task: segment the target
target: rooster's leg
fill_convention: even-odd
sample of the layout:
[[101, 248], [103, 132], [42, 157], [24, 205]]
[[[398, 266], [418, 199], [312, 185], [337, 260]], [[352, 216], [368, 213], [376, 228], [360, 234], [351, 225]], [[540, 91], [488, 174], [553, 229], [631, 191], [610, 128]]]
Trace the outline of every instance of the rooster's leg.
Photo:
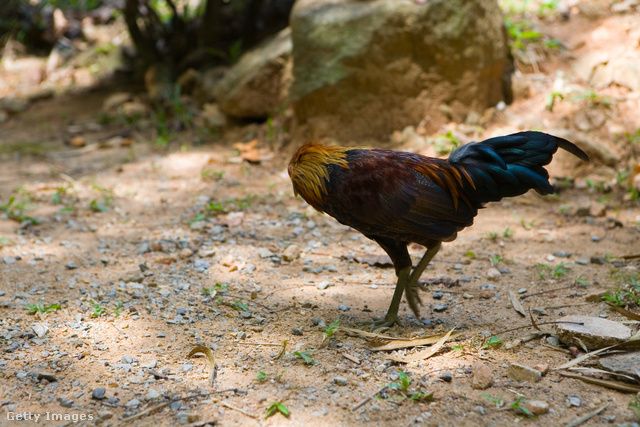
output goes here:
[[397, 316], [403, 293], [410, 279], [411, 267], [409, 266], [398, 271], [397, 274], [398, 279], [394, 293], [388, 310], [383, 320], [380, 324], [376, 324], [376, 326], [390, 327], [399, 322], [398, 316]]
[[399, 306], [403, 295], [406, 291], [406, 297], [409, 304], [417, 319], [421, 318], [420, 317], [418, 306], [421, 301], [417, 292], [415, 285], [423, 272], [430, 262], [440, 249], [441, 244], [438, 243], [427, 250], [418, 264], [412, 271], [411, 266], [405, 267], [396, 272], [398, 278], [396, 288], [386, 315], [383, 321], [375, 324], [376, 328], [390, 327], [399, 322], [398, 315]]
[[[427, 250], [418, 264], [413, 270], [410, 275], [405, 286], [407, 302], [418, 320], [420, 319], [420, 315], [418, 307], [418, 304], [422, 304], [421, 300], [417, 291], [416, 284], [425, 269], [433, 258], [438, 252], [442, 243], [438, 243]], [[397, 307], [396, 312], [397, 314]]]

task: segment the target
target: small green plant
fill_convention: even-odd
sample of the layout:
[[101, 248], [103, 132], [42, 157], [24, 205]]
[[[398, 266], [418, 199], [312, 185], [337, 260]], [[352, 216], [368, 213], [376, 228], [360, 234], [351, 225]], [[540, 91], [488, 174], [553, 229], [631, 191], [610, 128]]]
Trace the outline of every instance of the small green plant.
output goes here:
[[604, 193], [606, 190], [605, 183], [606, 185], [605, 181], [601, 180], [594, 182], [592, 179], [588, 178], [584, 181], [586, 182], [588, 188], [599, 193]]
[[319, 363], [313, 359], [309, 356], [315, 351], [311, 350], [307, 350], [305, 351], [294, 351], [293, 354], [294, 355], [303, 359], [306, 365], [314, 365]]
[[120, 301], [118, 301], [115, 305], [114, 313], [116, 317], [119, 317], [121, 313], [121, 308], [123, 307], [123, 303]]
[[235, 64], [239, 59], [242, 53], [242, 45], [243, 43], [242, 39], [238, 39], [233, 42], [229, 48], [227, 58], [228, 56], [229, 61], [231, 64]]
[[8, 203], [0, 206], [0, 211], [5, 212], [8, 219], [21, 223], [25, 221], [29, 221], [34, 224], [39, 224], [40, 220], [36, 218], [26, 215], [24, 213], [32, 208], [29, 204], [31, 197], [25, 198], [19, 201], [12, 195], [9, 199]]
[[463, 345], [461, 344], [456, 344], [458, 345], [454, 345], [452, 348], [453, 351], [459, 351], [463, 353], [465, 353], [465, 349]]
[[203, 288], [203, 292], [206, 293], [211, 294], [209, 295], [214, 296], [219, 293], [223, 294], [227, 294], [228, 292], [228, 285], [224, 285], [220, 283], [215, 283], [213, 287], [211, 288]]
[[513, 212], [512, 210], [512, 215], [519, 221], [522, 227], [526, 230], [531, 230], [532, 228], [535, 224], [535, 220], [531, 221], [526, 221], [523, 217], [519, 216], [517, 212], [514, 210]]
[[267, 141], [269, 142], [273, 141], [275, 136], [275, 131], [273, 115], [270, 114], [267, 119], [267, 128], [268, 126]]
[[66, 192], [68, 188], [67, 186], [59, 186], [53, 194], [53, 203], [57, 205], [58, 204], [62, 204], [62, 199], [66, 193]]
[[598, 94], [591, 90], [587, 90], [574, 96], [569, 99], [569, 101], [574, 102], [586, 101], [589, 104], [595, 106], [601, 105], [607, 107], [609, 107], [612, 101], [607, 97]]
[[565, 274], [571, 269], [564, 264], [565, 263], [561, 263], [557, 265], [556, 266], [551, 274], [555, 277], [564, 277]]
[[634, 278], [630, 278], [631, 282], [627, 287], [619, 289], [615, 291], [608, 291], [602, 296], [602, 300], [621, 307], [632, 306], [640, 307], [640, 282]]
[[504, 343], [496, 336], [492, 336], [482, 345], [482, 349], [485, 349], [491, 347], [495, 347], [495, 348], [499, 347]]
[[504, 238], [508, 238], [513, 236], [513, 232], [508, 225], [502, 233], [502, 235]]
[[166, 147], [169, 142], [173, 139], [173, 133], [169, 129], [168, 121], [166, 113], [162, 107], [158, 106], [154, 111], [154, 115], [153, 120], [156, 126], [156, 136], [155, 145], [158, 147]]
[[508, 33], [511, 38], [511, 45], [513, 49], [524, 51], [529, 44], [537, 42], [542, 37], [542, 33], [532, 29], [532, 23], [526, 20], [520, 20], [518, 21], [506, 18], [505, 23]]
[[400, 382], [398, 383], [394, 382], [387, 385], [389, 388], [400, 389], [406, 392], [408, 389], [411, 383], [411, 379], [407, 376], [405, 372], [401, 370], [400, 369], [397, 373], [399, 377]]
[[421, 388], [414, 392], [409, 391], [410, 386], [412, 381], [403, 370], [397, 371], [399, 382], [393, 382], [386, 385], [386, 388], [390, 389], [400, 394], [400, 398], [392, 398], [386, 397], [383, 399], [392, 401], [403, 400], [409, 398], [416, 401], [429, 400], [433, 399], [433, 393], [428, 393], [421, 389]]
[[586, 281], [583, 277], [582, 279], [582, 275], [581, 275], [576, 278], [575, 283], [576, 284], [586, 288], [588, 286]]
[[202, 170], [200, 174], [201, 178], [205, 178], [210, 177], [214, 178], [218, 180], [222, 179], [224, 174], [224, 171], [217, 171], [209, 169], [205, 170]]
[[207, 212], [219, 213], [224, 211], [225, 210], [222, 204], [220, 203], [209, 202], [206, 206], [205, 208]]
[[288, 418], [290, 414], [290, 412], [288, 408], [284, 404], [277, 402], [272, 402], [268, 408], [267, 409], [264, 417], [265, 419], [270, 417], [276, 413], [279, 413]]
[[482, 394], [482, 398], [483, 397], [492, 402], [496, 407], [496, 408], [500, 408], [504, 406], [503, 395], [501, 395], [497, 398], [495, 398], [491, 396], [486, 394]]
[[41, 301], [37, 304], [25, 305], [24, 309], [28, 311], [30, 315], [40, 314], [44, 314], [62, 309], [60, 304], [52, 304], [45, 307]]
[[259, 382], [262, 382], [266, 380], [267, 378], [267, 374], [264, 372], [263, 371], [259, 371], [256, 378]]
[[636, 420], [640, 420], [640, 393], [638, 393], [635, 398], [635, 399], [630, 402], [629, 405], [630, 409], [635, 413]]
[[632, 144], [640, 143], [640, 128], [638, 128], [635, 132], [631, 133], [632, 132], [625, 132], [625, 134], [624, 135], [628, 142]]
[[109, 189], [105, 188], [94, 183], [92, 186], [93, 189], [99, 192], [101, 197], [91, 200], [89, 207], [91, 211], [96, 212], [105, 212], [109, 211], [109, 206], [111, 206], [114, 195], [113, 191]]
[[489, 233], [488, 231], [488, 237], [491, 238], [489, 239], [494, 241], [496, 240], [498, 236], [498, 232], [494, 231], [490, 231]]
[[109, 210], [108, 206], [109, 202], [104, 200], [100, 201], [96, 199], [92, 199], [90, 203], [89, 207], [91, 211], [96, 212], [108, 212]]
[[538, 274], [541, 279], [545, 279], [546, 277], [546, 271], [552, 270], [550, 269], [552, 268], [548, 265], [543, 263], [536, 263], [536, 265], [535, 265], [538, 271]]
[[496, 255], [491, 258], [491, 265], [495, 266], [499, 264], [503, 259], [503, 257], [499, 255]]
[[468, 251], [464, 256], [469, 258], [474, 259], [476, 258], [476, 254], [474, 252], [470, 251]]
[[436, 152], [441, 155], [449, 153], [462, 144], [462, 142], [450, 131], [446, 134], [440, 135], [429, 141], [433, 143]]
[[325, 340], [331, 337], [334, 333], [336, 328], [339, 326], [340, 322], [339, 319], [338, 321], [331, 323], [324, 331], [324, 338]]
[[432, 400], [433, 398], [433, 393], [428, 393], [421, 389], [418, 390], [418, 391], [410, 395], [410, 399], [418, 401], [428, 400]]
[[249, 309], [247, 305], [240, 300], [236, 300], [233, 304], [233, 306], [236, 310], [241, 311], [248, 311]]
[[99, 317], [100, 317], [106, 314], [106, 308], [97, 303], [93, 302], [90, 302], [91, 306], [93, 307], [94, 311], [91, 315], [92, 318]]

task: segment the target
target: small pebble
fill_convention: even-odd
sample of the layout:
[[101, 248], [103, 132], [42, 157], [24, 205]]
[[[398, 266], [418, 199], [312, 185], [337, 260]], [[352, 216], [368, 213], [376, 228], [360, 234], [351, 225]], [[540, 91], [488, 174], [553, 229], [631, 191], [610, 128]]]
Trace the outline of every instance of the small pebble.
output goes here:
[[554, 251], [553, 254], [554, 256], [562, 258], [566, 258], [571, 257], [572, 254], [570, 252], [562, 251]]
[[490, 268], [487, 272], [486, 274], [487, 278], [491, 280], [495, 280], [499, 278], [501, 275], [500, 271], [496, 268]]
[[105, 398], [106, 393], [106, 389], [102, 387], [98, 388], [97, 388], [92, 391], [92, 398], [97, 400], [101, 400]]
[[536, 400], [528, 400], [523, 403], [520, 406], [527, 409], [532, 415], [537, 416], [542, 415], [549, 412], [550, 407], [548, 403], [544, 401]]
[[452, 373], [449, 371], [447, 371], [445, 372], [439, 376], [440, 379], [446, 382], [451, 382], [453, 378]]
[[346, 378], [342, 377], [336, 377], [333, 379], [333, 383], [339, 386], [345, 386], [348, 384], [348, 380]]
[[434, 311], [438, 312], [442, 312], [446, 310], [448, 308], [448, 304], [444, 303], [440, 303], [442, 304], [436, 304], [434, 307]]
[[210, 267], [210, 263], [207, 261], [199, 258], [194, 261], [194, 267], [196, 268], [200, 268], [205, 270], [209, 268]]
[[292, 328], [291, 333], [294, 335], [299, 336], [303, 336], [303, 330], [300, 328]]
[[124, 405], [127, 407], [131, 408], [136, 407], [140, 405], [140, 400], [139, 400], [135, 398], [133, 399], [132, 399]]
[[350, 307], [347, 305], [342, 305], [342, 304], [338, 306], [338, 308], [340, 311], [344, 311], [345, 312], [350, 310]]
[[72, 407], [74, 402], [73, 400], [69, 400], [63, 397], [59, 397], [58, 400], [61, 406], [67, 408], [68, 408]]
[[149, 389], [145, 396], [145, 400], [149, 401], [150, 400], [154, 400], [159, 398], [160, 397], [160, 393], [155, 389], [153, 388], [149, 388]]
[[330, 282], [326, 281], [321, 281], [323, 282], [320, 282], [316, 285], [317, 289], [321, 290], [325, 290], [326, 289], [330, 286], [331, 286]]
[[578, 396], [572, 395], [573, 396], [569, 396], [566, 400], [566, 403], [570, 406], [580, 407], [581, 405], [581, 400]]
[[481, 415], [486, 415], [486, 411], [484, 407], [480, 405], [476, 406], [472, 409], [472, 411], [477, 413]]

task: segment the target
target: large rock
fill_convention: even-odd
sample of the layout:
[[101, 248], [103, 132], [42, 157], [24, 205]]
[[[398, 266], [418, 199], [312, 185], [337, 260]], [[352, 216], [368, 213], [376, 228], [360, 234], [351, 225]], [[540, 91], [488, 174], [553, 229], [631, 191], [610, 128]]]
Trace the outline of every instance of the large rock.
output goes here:
[[620, 323], [597, 317], [593, 317], [581, 315], [570, 315], [557, 319], [557, 331], [558, 337], [564, 344], [582, 347], [583, 344], [590, 351], [621, 343], [631, 338], [632, 334], [631, 329]]
[[[502, 14], [495, 0], [431, 0], [424, 2], [400, 0], [347, 1], [343, 0], [297, 0], [290, 21], [293, 45], [293, 83], [290, 94], [296, 117], [295, 139], [335, 137], [343, 141], [380, 139], [387, 140], [392, 132], [428, 118], [428, 131], [432, 131], [448, 119], [462, 119], [469, 111], [480, 111], [510, 97], [510, 71], [512, 67]], [[447, 119], [445, 113], [454, 114]]]
[[241, 118], [266, 118], [277, 109], [281, 108], [287, 98], [291, 75], [290, 71], [291, 43], [290, 30], [287, 28], [279, 33], [273, 38], [243, 55], [236, 65], [232, 67], [214, 89], [214, 95], [222, 111], [231, 116]]

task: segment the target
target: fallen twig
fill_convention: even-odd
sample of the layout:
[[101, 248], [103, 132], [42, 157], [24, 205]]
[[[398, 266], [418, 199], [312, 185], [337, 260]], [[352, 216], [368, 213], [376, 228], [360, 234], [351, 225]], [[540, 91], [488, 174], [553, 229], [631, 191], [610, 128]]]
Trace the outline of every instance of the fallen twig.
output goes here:
[[239, 412], [246, 416], [256, 419], [258, 417], [245, 411], [242, 409], [234, 406], [227, 402], [223, 402], [222, 405], [228, 408]]
[[120, 425], [125, 423], [141, 417], [164, 407], [172, 403], [177, 401], [188, 400], [194, 398], [204, 397], [208, 397], [212, 395], [225, 393], [228, 392], [236, 392], [239, 390], [236, 388], [232, 388], [228, 389], [222, 390], [206, 393], [196, 394], [178, 398], [171, 399], [154, 406], [148, 408], [140, 412], [129, 417], [125, 418], [120, 421]]
[[592, 418], [600, 413], [610, 405], [608, 403], [603, 406], [591, 412], [584, 416], [579, 418], [568, 424], [567, 425], [566, 427], [576, 427]]
[[352, 407], [351, 411], [355, 411], [366, 404], [367, 403], [380, 393], [381, 393], [387, 389], [389, 387], [386, 385], [371, 395], [367, 397], [358, 403], [353, 407]]

